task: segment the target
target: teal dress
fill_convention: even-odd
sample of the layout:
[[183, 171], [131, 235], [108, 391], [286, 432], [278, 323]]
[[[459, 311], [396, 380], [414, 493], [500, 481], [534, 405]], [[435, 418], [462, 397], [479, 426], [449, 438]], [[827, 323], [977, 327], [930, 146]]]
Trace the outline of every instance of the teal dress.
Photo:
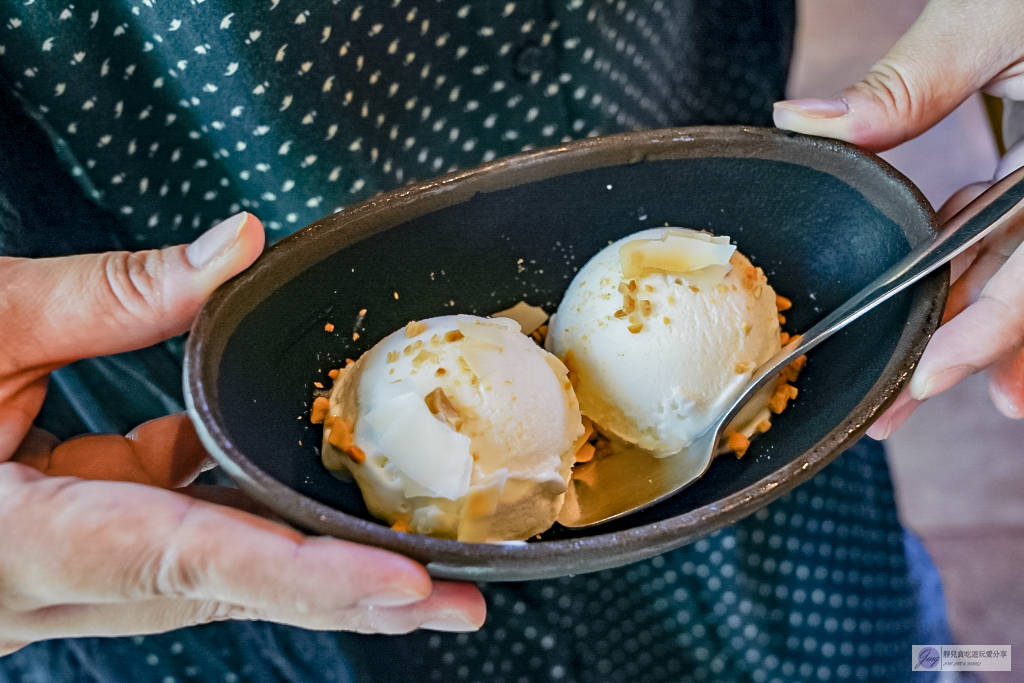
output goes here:
[[[630, 129], [700, 124], [771, 124], [771, 102], [782, 97], [794, 27], [794, 4], [787, 0], [593, 0], [452, 2], [439, 0], [298, 3], [287, 0], [160, 2], [149, 0], [65, 4], [0, 0], [0, 127], [0, 250], [8, 254], [40, 255], [112, 248], [140, 248], [189, 241], [215, 222], [244, 208], [261, 217], [272, 240], [377, 192], [534, 147]], [[910, 678], [910, 644], [948, 641], [938, 578], [922, 548], [900, 528], [882, 447], [865, 439], [802, 487], [746, 519], [690, 546], [620, 569], [556, 580], [483, 586], [490, 614], [484, 629], [474, 634], [417, 633], [399, 637], [320, 633], [263, 623], [218, 623], [145, 638], [79, 639], [35, 644], [0, 660], [0, 683], [31, 681], [226, 681], [595, 681], [892, 681]], [[137, 352], [79, 362], [56, 372], [39, 424], [64, 437], [89, 431], [124, 432], [143, 420], [180, 409], [180, 341]]]

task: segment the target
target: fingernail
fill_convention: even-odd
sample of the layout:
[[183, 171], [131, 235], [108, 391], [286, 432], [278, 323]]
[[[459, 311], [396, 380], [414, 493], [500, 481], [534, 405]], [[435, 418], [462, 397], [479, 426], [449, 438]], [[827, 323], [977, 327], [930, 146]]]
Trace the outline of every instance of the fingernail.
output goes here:
[[990, 382], [990, 395], [994, 404], [999, 412], [1006, 417], [1013, 419], [1020, 419], [1023, 417], [1019, 408], [1013, 397], [1007, 395], [1001, 386], [993, 382]]
[[475, 625], [463, 616], [459, 615], [454, 615], [435, 619], [423, 623], [420, 628], [428, 630], [447, 632], [471, 632], [479, 630], [479, 626]]
[[930, 375], [915, 374], [911, 380], [910, 387], [910, 395], [917, 400], [923, 400], [936, 395], [948, 389], [972, 374], [972, 369], [968, 366], [955, 366]]
[[1020, 419], [1023, 417], [1018, 406], [1010, 399], [1002, 395], [999, 399], [994, 401], [995, 404], [1000, 413], [1006, 417], [1012, 419]]
[[887, 424], [884, 424], [880, 421], [870, 426], [866, 432], [866, 436], [877, 441], [882, 441], [886, 439], [890, 436], [890, 431]]
[[227, 251], [236, 240], [249, 215], [245, 212], [240, 212], [212, 227], [187, 247], [186, 255], [191, 265], [198, 269], [204, 267], [216, 258]]
[[867, 434], [870, 438], [880, 441], [888, 438], [900, 428], [909, 418], [921, 403], [913, 399], [905, 390], [873, 425], [868, 429]]
[[395, 589], [395, 590], [368, 597], [359, 601], [360, 606], [383, 607], [395, 607], [407, 605], [421, 601], [428, 597], [409, 589]]
[[849, 112], [849, 107], [846, 101], [839, 99], [828, 99], [806, 98], [807, 99], [785, 100], [774, 103], [774, 107], [777, 113], [781, 110], [788, 112], [793, 112], [803, 117], [817, 119], [829, 119], [841, 117]]

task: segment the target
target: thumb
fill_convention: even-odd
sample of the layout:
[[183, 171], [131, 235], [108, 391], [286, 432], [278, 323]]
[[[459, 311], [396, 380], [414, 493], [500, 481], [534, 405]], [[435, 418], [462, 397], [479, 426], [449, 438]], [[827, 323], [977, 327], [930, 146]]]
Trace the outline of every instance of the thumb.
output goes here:
[[249, 266], [261, 252], [265, 241], [262, 224], [252, 215], [242, 212], [211, 228], [191, 244], [138, 252], [115, 252], [46, 259], [0, 259], [0, 328], [13, 332], [0, 335], [0, 353], [19, 370], [54, 367], [82, 358], [122, 352], [147, 346], [187, 330], [205, 299], [221, 284]]
[[1016, 37], [1024, 26], [1024, 17], [1018, 0], [932, 0], [911, 28], [862, 80], [830, 99], [801, 99], [775, 103], [774, 120], [778, 128], [844, 140], [875, 151], [889, 149], [925, 132], [1021, 57], [1021, 42]]

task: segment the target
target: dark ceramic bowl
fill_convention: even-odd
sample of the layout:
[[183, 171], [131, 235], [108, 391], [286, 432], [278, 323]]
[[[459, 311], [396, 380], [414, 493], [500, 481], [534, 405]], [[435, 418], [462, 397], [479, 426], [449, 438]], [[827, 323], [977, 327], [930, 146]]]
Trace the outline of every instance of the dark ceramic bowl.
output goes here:
[[935, 217], [919, 190], [884, 162], [842, 143], [764, 129], [706, 127], [639, 132], [584, 140], [500, 160], [388, 193], [324, 218], [270, 248], [253, 267], [218, 290], [205, 306], [188, 341], [184, 383], [190, 414], [207, 448], [240, 487], [301, 529], [395, 550], [424, 563], [433, 576], [469, 580], [527, 580], [593, 571], [641, 560], [693, 541], [751, 513], [805, 481], [857, 440], [900, 390], [939, 321], [948, 287], [948, 271], [941, 270], [815, 349], [798, 383], [801, 395], [742, 459], [720, 457], [701, 480], [672, 498], [638, 514], [585, 530], [551, 529], [539, 540], [518, 546], [470, 544], [396, 532], [368, 515], [356, 486], [334, 479], [319, 462], [320, 429], [307, 419], [315, 380], [329, 386], [327, 371], [355, 357], [409, 320], [454, 313], [488, 314], [524, 300], [553, 312], [576, 269], [609, 242], [641, 229], [671, 224], [728, 234], [793, 304], [787, 329], [806, 330], [930, 234]]

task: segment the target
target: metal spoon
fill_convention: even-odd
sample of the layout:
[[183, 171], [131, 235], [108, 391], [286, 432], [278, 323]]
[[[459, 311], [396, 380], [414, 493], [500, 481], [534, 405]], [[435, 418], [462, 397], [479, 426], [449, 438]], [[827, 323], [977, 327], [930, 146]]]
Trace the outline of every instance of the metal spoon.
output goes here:
[[791, 342], [759, 368], [723, 413], [682, 452], [669, 457], [655, 458], [637, 448], [575, 466], [558, 522], [567, 527], [582, 528], [606, 522], [644, 509], [668, 498], [694, 482], [708, 470], [725, 429], [754, 394], [774, 380], [778, 373], [796, 359], [875, 307], [950, 261], [988, 234], [999, 229], [1024, 212], [1024, 171], [1023, 167], [994, 185], [952, 217], [930, 242], [920, 245], [832, 313]]

